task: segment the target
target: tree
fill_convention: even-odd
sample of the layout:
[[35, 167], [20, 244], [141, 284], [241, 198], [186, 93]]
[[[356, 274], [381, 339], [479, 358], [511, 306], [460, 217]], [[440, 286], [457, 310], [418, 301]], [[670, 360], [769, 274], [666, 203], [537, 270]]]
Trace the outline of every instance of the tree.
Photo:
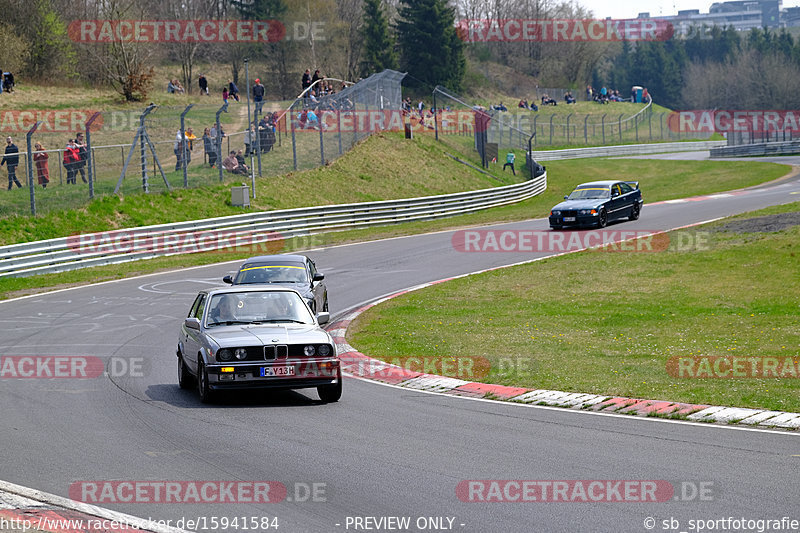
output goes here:
[[379, 72], [385, 69], [397, 69], [397, 57], [395, 51], [395, 44], [389, 29], [389, 24], [382, 8], [382, 0], [364, 0], [363, 13], [363, 25], [362, 30], [364, 55], [361, 66], [361, 77], [367, 77], [372, 73]]
[[455, 16], [454, 9], [448, 7], [446, 0], [401, 0], [399, 11], [399, 18], [396, 24], [397, 35], [401, 53], [401, 67], [409, 72], [409, 85], [431, 90], [439, 83], [455, 91], [460, 91], [466, 68], [466, 62], [463, 51], [463, 43], [455, 30]]

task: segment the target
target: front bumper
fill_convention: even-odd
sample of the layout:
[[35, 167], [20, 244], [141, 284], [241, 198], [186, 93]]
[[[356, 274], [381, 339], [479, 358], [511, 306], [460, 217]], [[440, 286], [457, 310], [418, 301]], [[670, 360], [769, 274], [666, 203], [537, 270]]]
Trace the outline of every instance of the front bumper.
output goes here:
[[569, 215], [549, 216], [549, 225], [552, 227], [575, 227], [594, 226], [598, 224], [598, 215], [579, 215]]
[[[308, 388], [337, 383], [341, 379], [340, 362], [338, 358], [310, 358], [301, 360], [282, 360], [256, 363], [252, 362], [208, 365], [206, 369], [208, 373], [209, 385], [212, 390], [235, 389], [277, 388], [292, 389]], [[262, 369], [269, 369], [283, 371], [290, 369], [291, 375], [261, 376]]]

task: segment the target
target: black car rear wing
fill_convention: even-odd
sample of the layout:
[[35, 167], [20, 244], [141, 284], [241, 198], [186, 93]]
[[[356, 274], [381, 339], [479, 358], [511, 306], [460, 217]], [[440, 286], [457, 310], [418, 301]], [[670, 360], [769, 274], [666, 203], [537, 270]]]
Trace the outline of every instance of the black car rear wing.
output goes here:
[[629, 185], [635, 189], [638, 189], [639, 187], [639, 182], [637, 181], [627, 181], [623, 183], [625, 183]]

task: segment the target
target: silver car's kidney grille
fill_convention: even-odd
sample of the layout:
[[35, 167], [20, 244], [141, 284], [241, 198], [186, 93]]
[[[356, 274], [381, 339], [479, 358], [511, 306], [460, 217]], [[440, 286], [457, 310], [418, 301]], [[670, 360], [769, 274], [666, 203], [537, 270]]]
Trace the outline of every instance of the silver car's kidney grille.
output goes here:
[[288, 354], [288, 345], [265, 345], [264, 348], [264, 360], [270, 361], [277, 359], [283, 359], [287, 358]]

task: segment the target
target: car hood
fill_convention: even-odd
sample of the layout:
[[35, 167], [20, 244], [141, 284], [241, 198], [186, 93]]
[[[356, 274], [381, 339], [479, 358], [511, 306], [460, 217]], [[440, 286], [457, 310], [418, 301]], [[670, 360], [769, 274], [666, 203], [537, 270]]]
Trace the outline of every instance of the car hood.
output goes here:
[[597, 208], [606, 201], [603, 199], [583, 199], [581, 200], [567, 200], [560, 203], [553, 207], [552, 210], [573, 210]]
[[267, 324], [263, 325], [248, 325], [218, 326], [207, 332], [207, 336], [221, 347], [225, 347], [280, 344], [317, 343], [330, 343], [331, 339], [327, 333], [315, 325], [293, 324]]

